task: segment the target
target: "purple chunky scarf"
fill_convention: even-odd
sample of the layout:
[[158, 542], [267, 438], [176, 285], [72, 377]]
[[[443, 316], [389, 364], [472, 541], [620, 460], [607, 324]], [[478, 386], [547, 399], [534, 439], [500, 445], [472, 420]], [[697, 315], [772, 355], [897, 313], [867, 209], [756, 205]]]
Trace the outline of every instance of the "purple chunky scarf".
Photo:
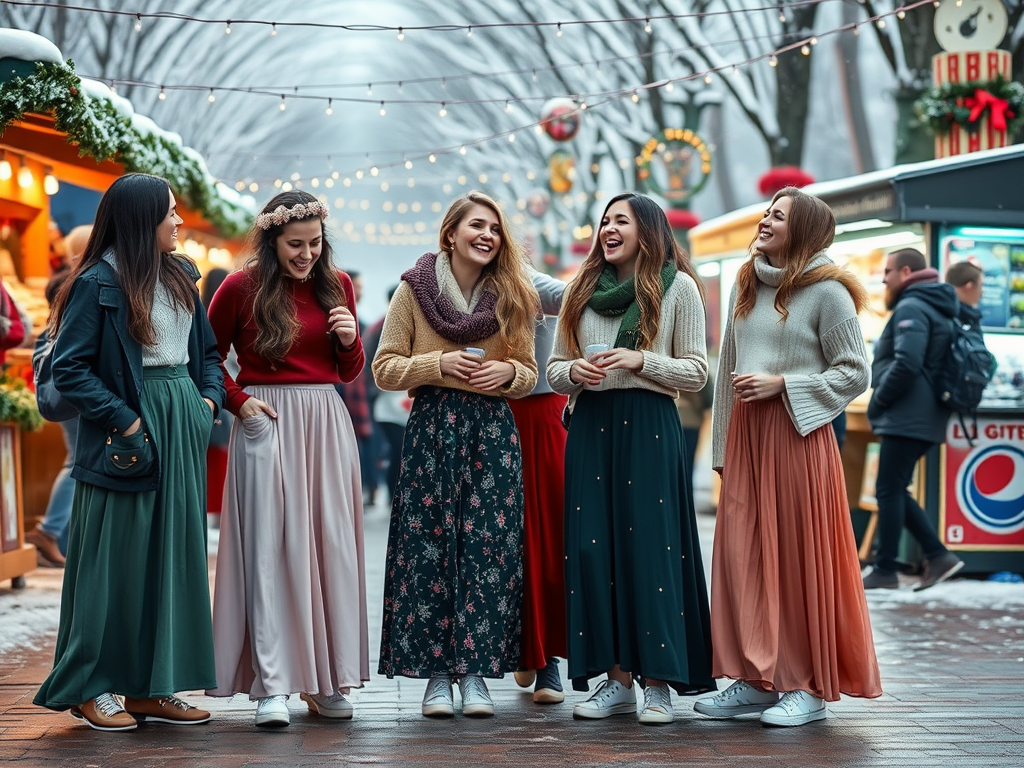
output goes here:
[[497, 297], [493, 291], [485, 290], [474, 311], [468, 314], [459, 311], [448, 297], [440, 291], [434, 266], [439, 255], [432, 253], [426, 253], [417, 260], [414, 266], [401, 275], [401, 279], [409, 284], [420, 308], [432, 329], [446, 340], [461, 345], [486, 339], [499, 331], [499, 325], [495, 312]]

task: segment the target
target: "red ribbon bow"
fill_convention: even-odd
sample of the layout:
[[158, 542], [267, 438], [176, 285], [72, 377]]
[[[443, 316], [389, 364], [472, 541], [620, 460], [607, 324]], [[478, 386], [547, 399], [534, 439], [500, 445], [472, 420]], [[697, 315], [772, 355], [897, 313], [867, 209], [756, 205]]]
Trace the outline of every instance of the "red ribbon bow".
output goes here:
[[987, 91], [979, 88], [975, 90], [974, 97], [967, 97], [964, 101], [964, 105], [971, 110], [968, 120], [972, 124], [979, 119], [986, 108], [989, 108], [993, 129], [1000, 131], [1007, 131], [1007, 116], [1012, 114], [1007, 100], [999, 98]]

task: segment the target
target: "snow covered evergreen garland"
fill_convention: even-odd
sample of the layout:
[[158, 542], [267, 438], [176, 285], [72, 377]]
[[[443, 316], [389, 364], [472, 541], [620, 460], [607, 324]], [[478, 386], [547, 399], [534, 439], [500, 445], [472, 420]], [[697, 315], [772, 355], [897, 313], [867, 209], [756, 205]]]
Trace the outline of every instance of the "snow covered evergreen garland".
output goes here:
[[970, 132], [978, 130], [981, 115], [987, 111], [994, 129], [1008, 131], [1010, 137], [1014, 135], [1024, 120], [1024, 85], [1015, 81], [1009, 81], [1000, 76], [993, 80], [943, 84], [927, 91], [918, 99], [915, 106], [921, 121], [937, 134], [947, 134], [955, 123]]
[[65, 63], [39, 62], [32, 76], [12, 79], [0, 85], [0, 132], [27, 113], [54, 113], [56, 128], [68, 134], [69, 140], [78, 145], [79, 153], [100, 160], [117, 160], [129, 172], [149, 173], [166, 178], [175, 194], [186, 206], [198, 212], [226, 236], [238, 236], [247, 231], [256, 213], [232, 198], [237, 197], [233, 191], [217, 183], [209, 173], [201, 156], [155, 131], [138, 129], [134, 121], [111, 101], [84, 93], [82, 81], [75, 73], [73, 63], [69, 60]]

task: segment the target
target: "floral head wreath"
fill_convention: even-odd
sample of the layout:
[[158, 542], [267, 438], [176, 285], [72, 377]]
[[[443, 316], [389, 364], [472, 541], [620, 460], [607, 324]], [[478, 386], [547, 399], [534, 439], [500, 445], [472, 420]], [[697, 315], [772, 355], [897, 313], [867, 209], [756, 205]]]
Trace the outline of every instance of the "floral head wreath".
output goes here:
[[272, 211], [260, 214], [255, 218], [255, 225], [262, 230], [268, 230], [273, 227], [282, 225], [294, 219], [301, 220], [311, 218], [315, 216], [322, 220], [327, 218], [329, 214], [329, 207], [318, 199], [305, 203], [299, 203], [290, 208], [280, 205]]

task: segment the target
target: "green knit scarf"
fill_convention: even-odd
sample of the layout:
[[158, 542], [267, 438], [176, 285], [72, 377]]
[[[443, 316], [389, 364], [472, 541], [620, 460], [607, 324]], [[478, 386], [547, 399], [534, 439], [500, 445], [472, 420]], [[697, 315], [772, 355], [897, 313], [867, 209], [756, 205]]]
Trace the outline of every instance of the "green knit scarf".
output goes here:
[[[640, 310], [636, 302], [635, 287], [635, 277], [631, 277], [620, 283], [617, 278], [615, 266], [607, 264], [600, 275], [593, 293], [586, 305], [602, 316], [622, 316], [614, 347], [621, 347], [635, 350], [639, 339]], [[673, 261], [667, 261], [661, 269], [662, 297], [669, 290], [676, 276], [676, 268]]]

